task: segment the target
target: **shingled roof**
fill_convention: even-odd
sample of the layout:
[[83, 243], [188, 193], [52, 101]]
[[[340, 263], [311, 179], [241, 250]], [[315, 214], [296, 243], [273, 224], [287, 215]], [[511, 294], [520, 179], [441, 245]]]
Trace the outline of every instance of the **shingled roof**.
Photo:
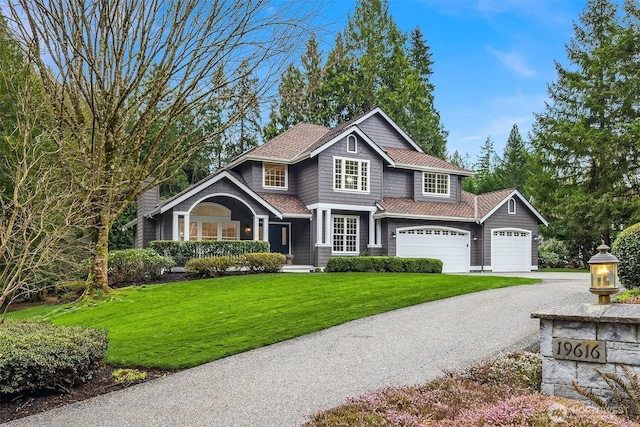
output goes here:
[[311, 215], [311, 213], [304, 204], [298, 197], [289, 195], [282, 194], [262, 193], [258, 194], [267, 202], [283, 214], [283, 216], [300, 215]]
[[463, 168], [433, 156], [413, 150], [386, 147], [385, 149], [387, 153], [399, 167], [400, 165], [455, 172], [464, 175], [472, 176], [473, 173]]
[[416, 201], [411, 198], [385, 198], [377, 203], [381, 209], [378, 214], [384, 214], [388, 216], [406, 217], [423, 217], [448, 218], [461, 221], [481, 220], [502, 203], [509, 196], [514, 193], [514, 189], [506, 189], [485, 194], [477, 195], [477, 196], [462, 190], [460, 203], [451, 203]]
[[313, 145], [318, 140], [330, 130], [322, 126], [308, 123], [299, 123], [276, 137], [250, 151], [241, 157], [250, 157], [265, 158], [286, 161], [290, 161], [294, 159], [303, 152], [309, 151], [309, 147]]

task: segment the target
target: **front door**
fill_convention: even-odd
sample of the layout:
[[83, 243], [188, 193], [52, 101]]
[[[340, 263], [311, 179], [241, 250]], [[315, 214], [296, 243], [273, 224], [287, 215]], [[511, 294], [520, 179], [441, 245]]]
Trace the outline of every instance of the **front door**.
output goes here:
[[291, 225], [287, 223], [269, 223], [269, 239], [271, 252], [278, 252], [286, 255], [290, 253], [290, 229]]

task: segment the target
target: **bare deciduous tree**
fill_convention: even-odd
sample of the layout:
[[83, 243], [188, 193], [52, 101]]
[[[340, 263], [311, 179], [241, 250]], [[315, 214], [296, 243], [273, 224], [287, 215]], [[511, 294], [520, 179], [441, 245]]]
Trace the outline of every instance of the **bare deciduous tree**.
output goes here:
[[[37, 124], [47, 115], [37, 88], [32, 81], [29, 67], [26, 63], [22, 70], [14, 69], [8, 71], [24, 73], [24, 79], [8, 78], [4, 69], [0, 76], [5, 82], [18, 83], [6, 85], [16, 90], [12, 97], [15, 103], [10, 133], [1, 135], [2, 154], [0, 158], [5, 184], [0, 195], [0, 305], [5, 311], [15, 299], [38, 293], [46, 286], [56, 281], [58, 274], [73, 268], [73, 258], [71, 251], [79, 248], [79, 241], [72, 244], [68, 241], [74, 231], [73, 224], [76, 214], [80, 210], [80, 201], [71, 194], [69, 182], [61, 174], [56, 164], [57, 148]], [[3, 126], [3, 131], [7, 131], [10, 126]]]
[[[38, 60], [37, 68], [54, 116], [54, 126], [49, 130], [60, 151], [61, 164], [80, 197], [88, 201], [82, 214], [87, 222], [91, 244], [91, 278], [95, 289], [109, 290], [107, 278], [108, 232], [117, 215], [144, 190], [159, 183], [167, 170], [173, 170], [232, 124], [237, 117], [230, 117], [216, 129], [194, 139], [195, 129], [182, 129], [181, 135], [171, 135], [171, 130], [186, 114], [195, 115], [233, 92], [222, 90], [249, 75], [260, 77], [261, 93], [265, 92], [305, 35], [313, 3], [218, 0], [211, 1], [191, 0], [18, 0], [7, 5], [11, 19], [25, 48]], [[241, 69], [241, 64], [246, 61], [248, 67]]]

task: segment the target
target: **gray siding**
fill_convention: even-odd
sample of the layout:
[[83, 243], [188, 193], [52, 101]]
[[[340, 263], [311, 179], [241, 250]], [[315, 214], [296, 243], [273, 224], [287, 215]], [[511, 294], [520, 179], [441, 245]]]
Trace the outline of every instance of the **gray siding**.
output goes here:
[[158, 205], [159, 201], [159, 188], [157, 186], [143, 193], [137, 200], [137, 210], [136, 214], [137, 220], [137, 225], [135, 230], [136, 234], [134, 241], [135, 248], [146, 248], [151, 241], [157, 239], [156, 220], [145, 218], [144, 214], [150, 211]]
[[249, 187], [253, 189], [254, 184], [253, 167], [253, 162], [245, 162], [235, 168], [235, 172], [241, 175]]
[[424, 175], [422, 171], [414, 171], [413, 192], [414, 192], [413, 196], [416, 201], [436, 202], [441, 203], [458, 203], [461, 199], [461, 180], [458, 175], [449, 175], [449, 196], [437, 197], [423, 195], [424, 181]]
[[290, 171], [293, 170], [293, 174], [297, 180], [296, 186], [298, 191], [298, 196], [305, 205], [310, 205], [318, 202], [319, 198], [318, 162], [317, 156], [316, 158], [306, 160], [295, 165], [290, 165]]
[[311, 223], [308, 219], [295, 219], [291, 221], [291, 234], [292, 244], [291, 253], [294, 255], [293, 264], [304, 265], [311, 265], [313, 264], [312, 260]]
[[404, 149], [414, 149], [399, 133], [378, 114], [374, 114], [374, 115], [358, 125], [358, 127], [364, 131], [374, 142], [380, 146]]
[[237, 172], [241, 173], [247, 184], [253, 191], [260, 193], [267, 193], [280, 194], [297, 195], [298, 169], [291, 165], [287, 165], [288, 181], [288, 189], [284, 190], [267, 188], [263, 188], [263, 162], [249, 161], [239, 165], [236, 169]]
[[402, 170], [396, 170], [388, 168], [385, 168], [383, 178], [383, 197], [412, 198], [414, 193], [413, 185], [414, 175], [412, 171]]
[[508, 228], [513, 228], [529, 230], [532, 232], [532, 254], [531, 265], [533, 266], [537, 265], [538, 259], [537, 242], [533, 240], [534, 236], [538, 235], [538, 218], [524, 205], [520, 199], [516, 197], [516, 214], [508, 214], [508, 203], [504, 203], [500, 208], [485, 221], [484, 226], [484, 247], [485, 265], [488, 266], [492, 265], [491, 254], [491, 233], [493, 229]]
[[[373, 206], [376, 201], [382, 199], [382, 175], [383, 161], [379, 155], [366, 143], [358, 138], [357, 153], [347, 153], [346, 138], [344, 138], [322, 152], [318, 156], [318, 177], [320, 185], [318, 201], [322, 203], [328, 203], [358, 205], [369, 205]], [[333, 191], [334, 175], [334, 157], [350, 158], [360, 160], [369, 160], [369, 192], [365, 193], [342, 191]]]

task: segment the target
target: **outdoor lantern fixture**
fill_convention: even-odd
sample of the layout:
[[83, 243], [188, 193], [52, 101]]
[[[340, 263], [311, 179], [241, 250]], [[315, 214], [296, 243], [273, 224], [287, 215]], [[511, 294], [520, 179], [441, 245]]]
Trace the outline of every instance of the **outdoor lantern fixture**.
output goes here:
[[610, 248], [604, 243], [597, 248], [599, 252], [591, 258], [588, 262], [590, 264], [591, 284], [590, 292], [598, 296], [598, 304], [611, 304], [610, 296], [618, 292], [617, 281], [617, 267], [619, 260], [614, 256], [608, 252]]
[[244, 229], [245, 234], [247, 234], [251, 233], [252, 229], [250, 228], [252, 227], [246, 226]]

